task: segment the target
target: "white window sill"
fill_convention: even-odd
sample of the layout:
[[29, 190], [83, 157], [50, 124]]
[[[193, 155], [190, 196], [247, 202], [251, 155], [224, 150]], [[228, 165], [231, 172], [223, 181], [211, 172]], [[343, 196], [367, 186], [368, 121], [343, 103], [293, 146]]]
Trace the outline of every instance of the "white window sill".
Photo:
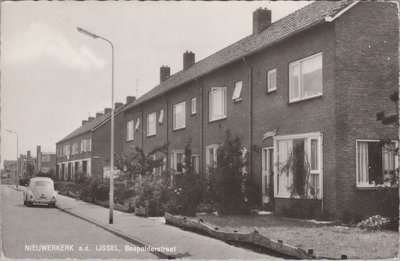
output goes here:
[[359, 185], [355, 188], [357, 188], [357, 190], [372, 190], [387, 189], [396, 188], [389, 185]]
[[233, 99], [234, 103], [237, 103], [242, 101], [242, 100], [241, 96], [240, 98], [237, 98]]
[[271, 93], [276, 92], [277, 89], [276, 88], [274, 89], [269, 89], [267, 90], [267, 94]]
[[228, 117], [224, 116], [226, 117], [216, 118], [218, 119], [213, 119], [209, 120], [209, 123], [216, 122], [222, 120], [224, 120]]
[[173, 131], [177, 131], [182, 130], [186, 128], [186, 126], [182, 127], [173, 129]]
[[305, 98], [301, 98], [297, 99], [289, 100], [289, 104], [292, 104], [300, 102], [314, 99], [320, 97], [322, 97], [322, 93], [320, 94], [319, 94], [311, 96]]

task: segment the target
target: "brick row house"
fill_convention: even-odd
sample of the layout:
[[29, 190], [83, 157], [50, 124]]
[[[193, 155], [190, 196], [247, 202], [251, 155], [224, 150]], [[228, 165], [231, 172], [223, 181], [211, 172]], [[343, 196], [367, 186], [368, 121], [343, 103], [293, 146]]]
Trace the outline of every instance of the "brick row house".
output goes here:
[[[56, 143], [57, 160], [56, 165], [56, 175], [59, 180], [73, 180], [78, 172], [86, 173], [92, 177], [103, 178], [108, 172], [110, 164], [110, 124], [111, 108], [105, 108], [103, 113], [96, 113], [96, 117], [90, 117], [86, 120], [83, 120], [81, 126]], [[123, 137], [125, 131], [118, 126], [124, 126], [124, 116], [121, 112], [126, 106], [134, 101], [135, 97], [126, 96], [126, 104], [120, 103], [115, 103], [114, 121], [115, 127], [115, 142], [114, 144], [116, 153], [122, 153], [124, 145]]]
[[398, 88], [398, 64], [399, 26], [397, 4], [389, 2], [317, 1], [273, 23], [270, 10], [258, 9], [253, 14], [253, 33], [196, 63], [194, 52], [183, 53], [183, 69], [171, 76], [169, 66], [160, 67], [160, 84], [133, 102], [123, 108], [124, 122], [116, 124], [116, 129], [124, 130], [122, 149], [127, 153], [135, 146], [141, 147], [147, 152], [156, 147], [169, 142], [168, 155], [156, 155], [164, 159], [164, 167], [174, 169], [176, 173], [182, 172], [185, 142], [191, 139], [194, 166], [196, 171], [203, 174], [207, 172], [207, 166], [216, 161], [218, 146], [223, 142], [225, 130], [230, 129], [233, 135], [239, 136], [248, 155], [249, 165], [247, 170], [261, 188], [260, 199], [278, 213], [282, 213], [284, 209], [294, 207], [299, 200], [291, 196], [289, 188], [293, 181], [293, 173], [281, 174], [280, 168], [293, 150], [307, 156], [310, 166], [310, 183], [317, 207], [332, 217], [340, 218], [345, 211], [369, 215], [380, 211], [381, 206], [373, 191], [384, 183], [386, 172], [397, 167], [398, 159], [393, 151], [384, 151], [378, 140], [394, 140], [390, 146], [397, 146], [398, 128], [383, 125], [376, 120], [376, 112], [396, 113], [388, 97]]

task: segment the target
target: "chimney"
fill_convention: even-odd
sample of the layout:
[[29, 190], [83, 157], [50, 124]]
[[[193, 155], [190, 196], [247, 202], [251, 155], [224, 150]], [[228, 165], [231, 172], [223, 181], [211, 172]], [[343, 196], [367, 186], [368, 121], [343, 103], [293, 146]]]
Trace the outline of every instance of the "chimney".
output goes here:
[[88, 117], [88, 122], [92, 121], [92, 120], [96, 118], [92, 117]]
[[87, 123], [87, 120], [82, 120], [82, 126]]
[[192, 52], [190, 52], [186, 51], [183, 55], [183, 69], [185, 70], [192, 66], [195, 62], [195, 54]]
[[119, 102], [116, 102], [114, 105], [115, 109], [117, 109], [122, 106], [123, 106], [123, 103]]
[[253, 12], [253, 34], [259, 34], [271, 25], [271, 10], [266, 9], [268, 8], [262, 9], [264, 8], [259, 8]]
[[99, 112], [96, 113], [96, 118], [97, 118], [103, 115], [103, 113]]
[[166, 80], [170, 77], [170, 67], [168, 66], [164, 66], [164, 65], [160, 67], [160, 83], [164, 82]]
[[136, 97], [134, 96], [127, 96], [126, 99], [126, 104], [130, 103], [136, 100]]
[[105, 108], [104, 110], [104, 114], [106, 114], [111, 112], [111, 108]]

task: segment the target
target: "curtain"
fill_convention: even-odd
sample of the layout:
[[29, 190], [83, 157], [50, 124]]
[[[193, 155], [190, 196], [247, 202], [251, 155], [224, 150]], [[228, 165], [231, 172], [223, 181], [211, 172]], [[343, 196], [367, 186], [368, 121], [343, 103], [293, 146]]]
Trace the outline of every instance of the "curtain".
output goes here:
[[391, 144], [386, 144], [386, 145], [382, 147], [382, 158], [384, 174], [385, 175], [388, 171], [396, 169], [395, 168], [395, 147], [393, 143], [389, 143]]
[[292, 177], [292, 173], [282, 173], [282, 166], [286, 163], [293, 148], [293, 141], [291, 140], [281, 140], [283, 141], [278, 141], [278, 163], [277, 184], [277, 194], [281, 196], [286, 196], [290, 195], [288, 188], [291, 184]]
[[368, 165], [369, 160], [368, 155], [368, 143], [366, 142], [359, 142], [358, 145], [358, 176], [357, 178], [358, 184], [369, 184], [369, 174]]

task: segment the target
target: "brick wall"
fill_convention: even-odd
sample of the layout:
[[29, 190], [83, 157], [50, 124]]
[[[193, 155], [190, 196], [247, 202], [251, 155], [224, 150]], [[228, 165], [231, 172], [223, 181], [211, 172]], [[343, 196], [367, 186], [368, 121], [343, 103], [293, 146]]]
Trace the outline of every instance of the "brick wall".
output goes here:
[[341, 163], [336, 166], [337, 179], [336, 183], [337, 217], [341, 218], [342, 212], [346, 210], [353, 213], [364, 213], [368, 216], [379, 211], [379, 204], [378, 200], [371, 191], [361, 191], [356, 189], [356, 139], [382, 139], [386, 138], [397, 139], [398, 131], [395, 127], [384, 126], [376, 120], [376, 112], [383, 111], [390, 113], [395, 113], [395, 107], [388, 98], [390, 94], [398, 89], [398, 36], [399, 31], [396, 5], [392, 3], [375, 3], [371, 2], [357, 5], [339, 18], [336, 23], [336, 102], [335, 106], [336, 116], [336, 133], [337, 137], [336, 150], [337, 154], [336, 161]]

